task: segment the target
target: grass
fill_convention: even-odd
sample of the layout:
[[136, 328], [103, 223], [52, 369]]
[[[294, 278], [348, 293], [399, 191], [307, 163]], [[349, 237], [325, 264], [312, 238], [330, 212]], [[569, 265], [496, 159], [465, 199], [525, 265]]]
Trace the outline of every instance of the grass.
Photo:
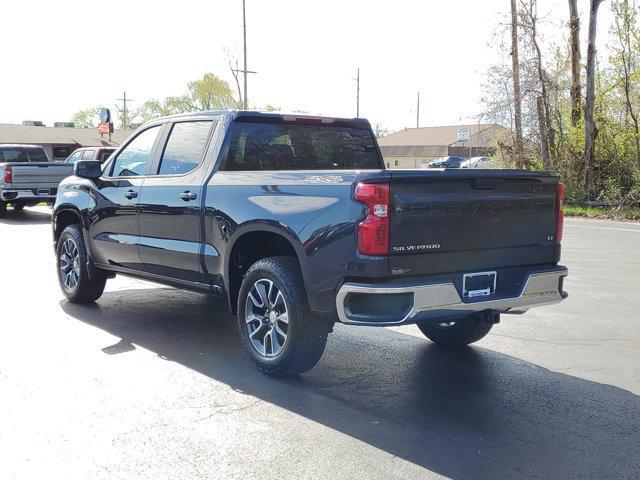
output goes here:
[[596, 218], [622, 220], [627, 220], [640, 221], [640, 208], [634, 207], [598, 207], [592, 206], [564, 205], [564, 214], [568, 217], [579, 217]]

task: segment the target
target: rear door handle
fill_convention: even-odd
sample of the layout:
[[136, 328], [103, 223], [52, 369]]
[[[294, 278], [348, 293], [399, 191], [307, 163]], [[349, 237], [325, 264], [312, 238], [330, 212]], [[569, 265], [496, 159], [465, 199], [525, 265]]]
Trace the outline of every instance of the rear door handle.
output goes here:
[[138, 197], [138, 193], [132, 190], [128, 190], [124, 195], [127, 199], [133, 199]]
[[186, 191], [181, 193], [180, 192], [179, 196], [182, 200], [187, 201], [195, 200], [197, 198], [197, 194], [189, 191]]

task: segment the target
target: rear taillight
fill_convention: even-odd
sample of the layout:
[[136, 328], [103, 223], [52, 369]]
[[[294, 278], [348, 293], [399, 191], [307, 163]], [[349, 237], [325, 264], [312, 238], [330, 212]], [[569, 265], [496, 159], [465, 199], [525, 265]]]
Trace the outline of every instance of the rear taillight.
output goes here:
[[11, 166], [9, 165], [5, 165], [4, 168], [4, 183], [7, 184], [11, 184], [12, 182], [12, 175]]
[[358, 249], [361, 254], [368, 255], [388, 255], [389, 251], [389, 184], [357, 183], [354, 193], [354, 199], [367, 205], [367, 217], [359, 224], [358, 231]]
[[560, 244], [562, 240], [563, 232], [563, 221], [564, 217], [563, 212], [563, 206], [565, 195], [565, 188], [563, 183], [558, 183], [557, 190], [557, 208], [556, 217], [557, 221], [556, 230], [556, 244]]

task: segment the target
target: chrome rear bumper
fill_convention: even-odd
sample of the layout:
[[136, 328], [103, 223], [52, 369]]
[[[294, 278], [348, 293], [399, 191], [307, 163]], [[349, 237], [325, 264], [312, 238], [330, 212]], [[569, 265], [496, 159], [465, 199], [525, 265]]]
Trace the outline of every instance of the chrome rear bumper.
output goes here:
[[[347, 324], [370, 325], [394, 325], [413, 322], [425, 319], [460, 315], [487, 310], [492, 310], [505, 313], [522, 313], [529, 308], [559, 303], [568, 295], [561, 290], [561, 279], [569, 273], [565, 267], [558, 267], [555, 270], [529, 273], [519, 295], [506, 298], [492, 298], [496, 295], [462, 300], [453, 283], [409, 284], [400, 285], [381, 284], [346, 283], [339, 289], [336, 300], [337, 311], [340, 321]], [[406, 310], [391, 317], [387, 316], [383, 318], [372, 315], [354, 314], [349, 307], [349, 294], [381, 295], [408, 294], [412, 297]]]

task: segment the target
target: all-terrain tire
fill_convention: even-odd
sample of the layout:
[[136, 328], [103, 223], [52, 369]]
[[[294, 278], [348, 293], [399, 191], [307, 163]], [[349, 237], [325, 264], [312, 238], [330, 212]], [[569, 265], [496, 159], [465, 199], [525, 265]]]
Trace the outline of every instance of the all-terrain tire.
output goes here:
[[[312, 314], [309, 310], [302, 277], [299, 266], [293, 257], [270, 257], [255, 262], [248, 270], [242, 282], [238, 299], [238, 326], [243, 344], [253, 361], [262, 372], [270, 375], [283, 376], [300, 374], [314, 367], [323, 354], [331, 324], [327, 321]], [[279, 324], [281, 329], [286, 330], [286, 337], [278, 354], [267, 356], [267, 339], [264, 340], [263, 352], [258, 351], [258, 347], [251, 341], [249, 329], [254, 326], [248, 327], [247, 316], [255, 312], [247, 310], [247, 302], [253, 301], [248, 297], [256, 285], [269, 285], [269, 281], [273, 283], [283, 296], [288, 319], [288, 324]], [[264, 329], [271, 328], [264, 316]], [[275, 350], [272, 343], [271, 350]]]
[[[69, 301], [75, 303], [90, 303], [100, 298], [104, 290], [107, 278], [104, 272], [93, 267], [90, 276], [87, 263], [88, 258], [80, 225], [70, 225], [64, 229], [58, 240], [56, 247], [57, 261], [57, 274], [61, 289]], [[75, 282], [68, 280], [63, 270], [69, 268], [69, 257], [73, 257], [71, 269], [75, 271], [71, 280], [75, 277]]]
[[0, 200], [0, 218], [4, 217], [6, 213], [7, 209], [7, 204], [4, 202]]
[[451, 348], [459, 348], [476, 342], [483, 338], [489, 333], [493, 326], [491, 323], [481, 321], [481, 314], [474, 314], [467, 317], [456, 320], [451, 326], [448, 321], [440, 324], [432, 323], [419, 323], [418, 326], [424, 335], [436, 344]]

